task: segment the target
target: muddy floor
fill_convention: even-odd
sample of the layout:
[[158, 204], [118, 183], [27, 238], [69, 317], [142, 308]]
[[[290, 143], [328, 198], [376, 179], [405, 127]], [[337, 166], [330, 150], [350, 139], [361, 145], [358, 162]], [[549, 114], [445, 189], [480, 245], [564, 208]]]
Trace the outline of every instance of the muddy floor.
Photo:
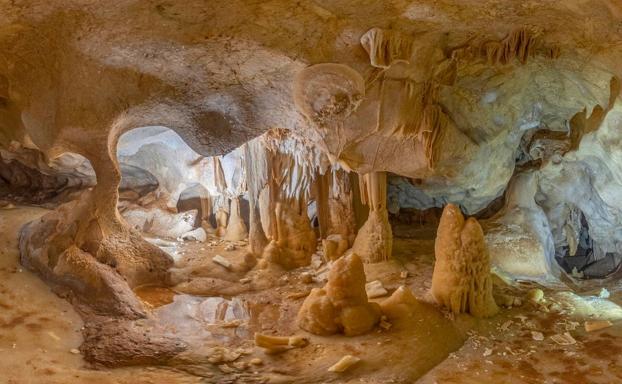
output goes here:
[[[622, 325], [621, 290], [614, 281], [592, 282], [576, 288], [581, 294], [543, 289], [545, 299], [535, 304], [527, 299], [526, 292], [536, 286], [529, 284], [510, 286], [499, 280], [496, 287], [497, 294], [518, 299], [511, 308], [505, 308], [493, 319], [476, 320], [469, 316], [451, 317], [432, 304], [428, 294], [433, 266], [434, 228], [402, 231], [394, 243], [394, 261], [366, 266], [368, 281], [381, 280], [389, 292], [403, 285], [410, 287], [422, 303], [419, 318], [404, 324], [395, 324], [360, 337], [318, 337], [299, 331], [293, 322], [298, 309], [310, 289], [324, 285], [326, 266], [317, 261], [309, 267], [290, 272], [248, 270], [252, 264], [245, 256], [245, 243], [225, 243], [213, 238], [203, 243], [151, 239], [177, 259], [173, 275], [177, 284], [174, 288], [140, 287], [135, 290], [153, 316], [143, 325], [163, 327], [189, 345], [188, 350], [170, 366], [162, 368], [147, 367], [95, 370], [87, 365], [77, 350], [82, 341], [81, 319], [67, 302], [57, 297], [42, 281], [19, 266], [17, 246], [18, 228], [46, 212], [40, 208], [21, 207], [0, 210], [0, 350], [0, 383], [327, 383], [622, 383]], [[272, 356], [254, 345], [252, 336], [257, 332], [272, 335], [301, 335], [309, 338], [309, 345]], [[345, 374], [328, 373], [326, 369], [346, 354], [357, 356], [362, 360]], [[612, 326], [598, 331], [585, 332], [585, 320], [611, 320]], [[216, 254], [232, 262], [229, 269], [211, 261]]]

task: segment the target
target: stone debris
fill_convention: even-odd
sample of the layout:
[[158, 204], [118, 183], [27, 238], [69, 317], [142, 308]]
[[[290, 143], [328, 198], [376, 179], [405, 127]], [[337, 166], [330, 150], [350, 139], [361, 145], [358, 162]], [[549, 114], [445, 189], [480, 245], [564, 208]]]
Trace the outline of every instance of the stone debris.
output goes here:
[[388, 292], [384, 287], [381, 281], [377, 280], [370, 282], [365, 285], [365, 288], [368, 298], [375, 298], [384, 296], [388, 294]]
[[385, 330], [389, 330], [392, 326], [392, 324], [387, 320], [386, 316], [382, 316], [379, 324], [380, 328], [384, 329]]
[[523, 305], [522, 304], [522, 298], [511, 295], [501, 294], [495, 296], [495, 301], [500, 305], [507, 308], [515, 307]]
[[250, 360], [250, 364], [253, 365], [258, 366], [263, 364], [263, 360], [260, 358], [253, 358]]
[[284, 352], [293, 348], [301, 348], [306, 346], [310, 343], [307, 338], [300, 336], [274, 336], [255, 333], [255, 345], [265, 349], [267, 354], [274, 354]]
[[237, 371], [235, 369], [231, 367], [226, 364], [220, 364], [222, 365], [218, 365], [218, 369], [219, 368], [221, 372], [226, 373], [233, 373]]
[[493, 351], [491, 348], [485, 348], [483, 355], [485, 357], [492, 355]]
[[537, 288], [535, 288], [528, 291], [526, 296], [529, 301], [536, 304], [541, 303], [544, 299], [544, 293], [541, 289]]
[[229, 321], [219, 324], [221, 328], [235, 328], [239, 327], [242, 323], [242, 320], [238, 319], [234, 319], [234, 320]]
[[606, 320], [593, 320], [591, 321], [585, 321], [584, 326], [584, 327], [587, 332], [591, 332], [607, 328], [612, 326], [613, 325], [610, 321]]
[[344, 372], [360, 361], [360, 358], [355, 357], [351, 355], [345, 355], [336, 363], [330, 367], [328, 369], [329, 372], [334, 372], [339, 373]]
[[535, 331], [531, 331], [532, 339], [538, 341], [543, 341], [544, 339], [544, 335], [540, 332]]
[[300, 278], [302, 282], [306, 284], [310, 284], [314, 282], [312, 274], [308, 272], [304, 272], [300, 274]]
[[231, 269], [232, 267], [232, 263], [228, 260], [220, 255], [217, 255], [212, 258], [212, 261], [222, 266], [227, 269]]
[[212, 364], [219, 365], [221, 364], [234, 362], [236, 360], [244, 353], [240, 350], [231, 350], [227, 348], [221, 347], [216, 347], [211, 349], [208, 353], [207, 361]]
[[182, 235], [182, 239], [185, 240], [192, 241], [205, 242], [207, 239], [207, 235], [205, 231], [202, 227], [199, 227]]
[[306, 297], [310, 294], [310, 291], [305, 291], [303, 292], [297, 292], [291, 293], [286, 296], [288, 299], [292, 299], [295, 300], [300, 299]]
[[559, 345], [567, 346], [568, 345], [572, 345], [576, 344], [576, 340], [567, 332], [563, 333], [565, 334], [558, 334], [551, 336], [552, 340]]
[[500, 329], [504, 331], [507, 331], [512, 324], [514, 324], [514, 321], [510, 320], [508, 320], [501, 325]]
[[74, 354], [78, 354], [81, 352], [77, 349], [75, 348], [71, 348], [73, 349], [70, 349], [70, 353]]
[[237, 248], [236, 247], [234, 244], [228, 243], [230, 244], [227, 244], [224, 248], [225, 251], [233, 251]]
[[409, 276], [409, 272], [407, 271], [402, 271], [400, 274], [400, 278], [404, 279], [408, 277]]
[[599, 293], [599, 298], [606, 299], [610, 297], [610, 293], [606, 288], [602, 288], [600, 292]]

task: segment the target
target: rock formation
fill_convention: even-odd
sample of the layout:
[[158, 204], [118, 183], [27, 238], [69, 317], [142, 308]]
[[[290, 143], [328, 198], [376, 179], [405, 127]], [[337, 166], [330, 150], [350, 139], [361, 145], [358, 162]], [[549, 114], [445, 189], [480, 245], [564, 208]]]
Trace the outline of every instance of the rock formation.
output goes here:
[[361, 199], [369, 208], [369, 215], [367, 220], [363, 226], [359, 231], [353, 245], [353, 251], [361, 256], [366, 263], [374, 263], [388, 260], [390, 258], [392, 249], [392, 231], [388, 219], [388, 213], [386, 207], [386, 174], [379, 172], [377, 173], [367, 174], [362, 176], [360, 185]]
[[338, 259], [332, 266], [328, 277], [328, 281], [324, 288], [314, 288], [304, 302], [298, 314], [297, 321], [299, 327], [312, 333], [320, 335], [329, 335], [337, 333], [343, 333], [347, 336], [356, 336], [370, 331], [380, 320], [380, 305], [368, 301], [365, 286], [366, 280], [362, 261], [358, 255], [352, 253]]
[[435, 261], [431, 292], [438, 303], [446, 307], [454, 314], [469, 313], [476, 317], [486, 317], [493, 316], [499, 310], [492, 295], [492, 278], [490, 272], [490, 261], [482, 229], [476, 219], [472, 218], [465, 220], [459, 207], [449, 203], [445, 208], [439, 224], [435, 245]]

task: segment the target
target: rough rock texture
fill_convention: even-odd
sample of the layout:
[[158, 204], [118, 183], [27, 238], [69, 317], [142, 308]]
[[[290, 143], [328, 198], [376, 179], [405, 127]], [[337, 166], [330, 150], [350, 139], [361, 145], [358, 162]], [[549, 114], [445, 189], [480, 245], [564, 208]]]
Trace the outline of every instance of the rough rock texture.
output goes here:
[[312, 333], [320, 335], [329, 335], [337, 333], [343, 333], [348, 336], [360, 335], [371, 330], [380, 319], [380, 307], [377, 303], [369, 302], [365, 289], [366, 280], [362, 261], [358, 255], [352, 253], [337, 260], [332, 266], [328, 277], [328, 281], [324, 288], [314, 288], [304, 302], [298, 314], [297, 320], [299, 327]]
[[80, 349], [84, 356], [86, 361], [96, 366], [114, 367], [140, 365], [165, 365], [174, 357], [186, 349], [186, 344], [160, 328], [146, 327], [136, 322], [114, 319], [89, 323], [84, 330], [84, 342]]
[[496, 314], [498, 308], [492, 295], [492, 278], [490, 272], [490, 261], [482, 230], [476, 219], [472, 218], [465, 220], [459, 208], [452, 204], [448, 204], [445, 208], [439, 224], [435, 245], [435, 255], [436, 259], [433, 272], [431, 292], [438, 303], [446, 307], [454, 314], [469, 313], [477, 317], [488, 317]]

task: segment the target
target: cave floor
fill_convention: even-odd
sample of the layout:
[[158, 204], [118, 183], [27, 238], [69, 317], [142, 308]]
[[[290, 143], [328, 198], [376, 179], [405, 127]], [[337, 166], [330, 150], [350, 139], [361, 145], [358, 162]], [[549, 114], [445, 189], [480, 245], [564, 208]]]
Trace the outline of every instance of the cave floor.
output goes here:
[[[137, 292], [152, 314], [141, 326], [158, 326], [185, 341], [190, 348], [166, 368], [146, 367], [92, 370], [76, 350], [82, 342], [82, 321], [69, 303], [58, 297], [36, 276], [20, 267], [17, 252], [18, 229], [47, 211], [39, 208], [20, 207], [0, 210], [0, 340], [0, 382], [12, 383], [261, 383], [414, 383], [622, 383], [622, 306], [622, 287], [614, 281], [602, 281], [612, 294], [609, 299], [597, 297], [601, 287], [593, 282], [583, 287], [580, 296], [567, 291], [545, 291], [544, 302], [503, 309], [492, 319], [475, 319], [465, 314], [452, 319], [430, 303], [429, 290], [433, 266], [434, 229], [428, 228], [409, 232], [407, 237], [395, 238], [393, 261], [366, 266], [368, 281], [379, 279], [390, 292], [402, 285], [408, 286], [422, 302], [420, 315], [415, 319], [354, 338], [313, 336], [297, 330], [294, 319], [306, 293], [312, 288], [322, 286], [323, 265], [284, 273], [271, 270], [254, 270], [247, 273], [242, 241], [232, 251], [230, 243], [208, 239], [206, 243], [155, 241], [174, 254], [177, 262], [171, 276], [179, 283], [172, 289], [157, 287], [139, 287]], [[271, 356], [254, 347], [252, 339], [255, 332], [277, 335], [299, 334], [309, 338], [310, 345]], [[346, 354], [358, 356], [363, 360], [345, 374], [328, 373], [326, 369]], [[510, 287], [498, 279], [495, 292], [522, 298], [532, 285], [526, 284]], [[584, 330], [583, 322], [590, 319], [610, 319], [614, 326], [589, 333]], [[210, 260], [218, 253], [234, 264], [229, 270], [215, 264]], [[566, 333], [572, 334], [574, 344], [560, 345], [550, 337]], [[302, 271], [317, 277], [311, 282], [302, 280]], [[250, 364], [252, 359], [262, 359], [260, 364]]]

